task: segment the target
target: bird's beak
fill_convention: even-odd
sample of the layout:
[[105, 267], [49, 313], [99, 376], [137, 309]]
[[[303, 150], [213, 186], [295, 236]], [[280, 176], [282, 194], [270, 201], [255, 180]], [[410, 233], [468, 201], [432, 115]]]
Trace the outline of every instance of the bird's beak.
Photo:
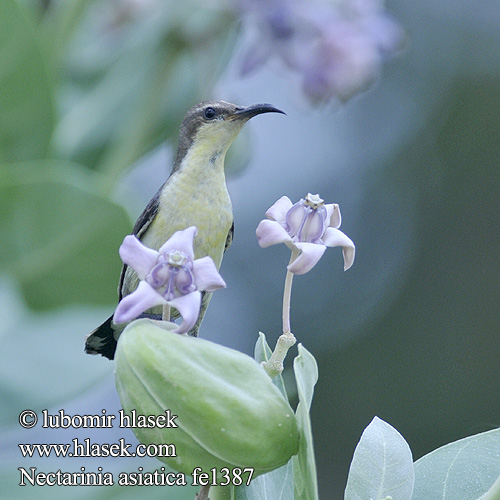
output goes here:
[[270, 104], [265, 103], [263, 104], [257, 104], [253, 105], [243, 108], [237, 108], [233, 115], [230, 117], [233, 119], [241, 119], [248, 120], [253, 117], [259, 114], [272, 112], [287, 114], [281, 110]]

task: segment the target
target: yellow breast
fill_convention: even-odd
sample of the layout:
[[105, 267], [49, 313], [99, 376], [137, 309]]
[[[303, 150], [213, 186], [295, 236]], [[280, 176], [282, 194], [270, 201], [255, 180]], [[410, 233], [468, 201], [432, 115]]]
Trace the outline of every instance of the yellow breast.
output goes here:
[[200, 183], [193, 182], [192, 176], [187, 176], [181, 171], [172, 177], [160, 196], [158, 213], [142, 238], [143, 243], [152, 248], [158, 249], [175, 232], [194, 225], [198, 228], [198, 233], [194, 240], [194, 248], [195, 258], [200, 258], [208, 255], [213, 259], [217, 267], [220, 267], [227, 236], [233, 221], [231, 202], [226, 188], [224, 179], [217, 179], [215, 175]]

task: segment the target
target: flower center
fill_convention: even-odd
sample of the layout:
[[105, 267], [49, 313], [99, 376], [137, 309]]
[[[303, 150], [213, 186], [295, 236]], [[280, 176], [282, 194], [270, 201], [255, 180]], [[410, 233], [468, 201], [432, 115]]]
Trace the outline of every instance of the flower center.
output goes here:
[[193, 266], [193, 261], [190, 257], [179, 251], [170, 251], [159, 255], [156, 264], [146, 277], [145, 281], [154, 288], [168, 301], [180, 296], [185, 295], [197, 290], [192, 272]]
[[321, 243], [321, 239], [328, 225], [327, 220], [327, 211], [323, 201], [319, 196], [308, 193], [306, 197], [291, 207], [286, 216], [285, 223], [285, 228], [294, 242], [302, 242]]
[[305, 204], [310, 207], [314, 209], [317, 209], [323, 205], [324, 205], [324, 200], [320, 198], [318, 194], [314, 195], [310, 193], [308, 193], [305, 198]]

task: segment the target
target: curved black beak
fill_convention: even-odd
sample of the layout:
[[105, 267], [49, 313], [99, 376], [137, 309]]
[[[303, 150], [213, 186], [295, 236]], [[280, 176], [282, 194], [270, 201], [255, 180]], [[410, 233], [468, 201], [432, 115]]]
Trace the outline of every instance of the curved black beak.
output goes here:
[[265, 103], [252, 105], [244, 108], [237, 108], [232, 117], [236, 119], [236, 118], [249, 119], [259, 114], [271, 112], [286, 114], [286, 113], [272, 105]]

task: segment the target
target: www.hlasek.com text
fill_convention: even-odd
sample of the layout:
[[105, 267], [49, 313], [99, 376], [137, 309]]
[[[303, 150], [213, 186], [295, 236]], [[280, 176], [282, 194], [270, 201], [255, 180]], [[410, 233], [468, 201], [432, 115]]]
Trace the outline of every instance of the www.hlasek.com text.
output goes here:
[[121, 438], [115, 443], [92, 443], [88, 437], [81, 442], [75, 437], [71, 443], [43, 444], [19, 444], [18, 446], [24, 458], [31, 457], [59, 457], [63, 458], [68, 457], [98, 458], [113, 457], [176, 457], [176, 449], [174, 444], [161, 443], [157, 444], [151, 443], [147, 445], [140, 443], [135, 446], [125, 442], [125, 438]]

